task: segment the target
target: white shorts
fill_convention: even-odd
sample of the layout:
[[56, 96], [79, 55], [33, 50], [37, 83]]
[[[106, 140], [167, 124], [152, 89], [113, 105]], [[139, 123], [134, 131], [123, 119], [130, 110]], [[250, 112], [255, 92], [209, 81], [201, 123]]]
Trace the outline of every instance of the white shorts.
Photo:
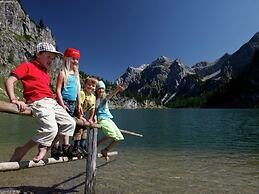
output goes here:
[[34, 102], [28, 105], [32, 109], [32, 112], [33, 116], [37, 119], [39, 126], [39, 130], [38, 128], [37, 133], [32, 139], [32, 140], [44, 146], [50, 147], [55, 137], [58, 133], [62, 135], [73, 136], [74, 131], [76, 126], [76, 123], [74, 119], [68, 114], [66, 110], [57, 103], [56, 100], [49, 98], [44, 98], [42, 99]]

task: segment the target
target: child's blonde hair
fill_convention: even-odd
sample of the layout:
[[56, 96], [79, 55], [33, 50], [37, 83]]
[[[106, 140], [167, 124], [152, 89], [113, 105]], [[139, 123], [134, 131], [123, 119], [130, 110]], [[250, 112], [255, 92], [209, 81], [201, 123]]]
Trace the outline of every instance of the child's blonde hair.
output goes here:
[[[70, 69], [71, 65], [71, 62], [72, 58], [70, 57], [64, 57], [64, 62], [62, 67], [61, 70], [63, 76], [64, 82], [64, 86], [66, 85], [69, 74]], [[80, 85], [80, 81], [79, 74], [78, 65], [77, 68], [75, 70], [75, 75], [77, 76], [79, 85]]]
[[89, 83], [96, 85], [98, 84], [98, 79], [94, 77], [87, 77], [84, 82], [85, 86], [88, 82]]

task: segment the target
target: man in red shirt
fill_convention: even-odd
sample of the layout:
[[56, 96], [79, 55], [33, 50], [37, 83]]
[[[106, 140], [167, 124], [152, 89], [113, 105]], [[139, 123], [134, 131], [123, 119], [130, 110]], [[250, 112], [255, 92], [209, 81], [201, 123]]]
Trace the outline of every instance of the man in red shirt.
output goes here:
[[[29, 62], [22, 63], [15, 69], [11, 73], [10, 77], [6, 81], [6, 90], [10, 100], [10, 102], [16, 104], [20, 111], [24, 111], [28, 107], [32, 109], [33, 116], [37, 119], [39, 127], [35, 136], [22, 146], [16, 148], [10, 160], [11, 161], [20, 161], [25, 154], [34, 146], [38, 144], [38, 154], [33, 159], [34, 162], [38, 162], [44, 157], [47, 152], [49, 147], [57, 142], [63, 135], [72, 136], [76, 125], [75, 121], [56, 101], [50, 88], [50, 77], [47, 71], [50, 66], [57, 55], [63, 55], [59, 52], [51, 44], [44, 42], [37, 44], [35, 58]], [[14, 83], [19, 80], [23, 83], [23, 93], [26, 103], [17, 99], [14, 92]]]

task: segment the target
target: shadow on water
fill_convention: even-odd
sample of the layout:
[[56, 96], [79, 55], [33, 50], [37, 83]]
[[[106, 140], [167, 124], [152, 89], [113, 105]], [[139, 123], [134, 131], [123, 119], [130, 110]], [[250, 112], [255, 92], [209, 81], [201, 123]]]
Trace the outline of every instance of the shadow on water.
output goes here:
[[85, 182], [80, 183], [71, 187], [72, 188], [65, 189], [57, 188], [60, 186], [73, 180], [85, 175], [85, 172], [83, 172], [73, 177], [59, 183], [54, 185], [51, 187], [45, 187], [31, 186], [27, 186], [9, 187], [0, 187], [0, 193], [34, 193], [38, 194], [49, 193], [53, 194], [56, 193], [76, 193], [81, 191], [77, 190], [75, 190], [85, 184]]
[[[85, 181], [82, 182], [76, 185], [73, 183], [70, 184], [70, 182], [83, 176], [87, 173], [86, 172], [82, 172], [75, 176], [61, 182], [50, 187], [29, 186], [8, 187], [0, 187], [0, 193], [22, 193], [24, 194], [28, 193], [43, 194], [47, 193], [46, 194], [50, 193], [52, 194], [59, 193], [79, 193], [81, 189], [77, 189], [85, 185]], [[97, 170], [98, 169], [105, 166], [111, 164], [109, 163], [113, 162], [117, 160], [115, 159], [104, 163], [97, 166]], [[68, 185], [74, 185], [70, 188], [66, 189], [58, 188], [65, 184]]]

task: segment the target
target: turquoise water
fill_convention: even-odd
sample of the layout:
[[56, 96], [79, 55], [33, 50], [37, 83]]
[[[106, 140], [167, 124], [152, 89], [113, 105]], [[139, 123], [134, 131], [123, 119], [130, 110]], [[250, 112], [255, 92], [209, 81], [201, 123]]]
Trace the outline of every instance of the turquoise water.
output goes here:
[[154, 110], [132, 110], [116, 111], [113, 113], [117, 124], [122, 128], [128, 128], [131, 130], [136, 130], [146, 136], [138, 142], [136, 138], [129, 138], [124, 146], [131, 147], [140, 147], [149, 149], [178, 150], [214, 151], [237, 152], [255, 152], [259, 151], [259, 110], [239, 109], [231, 109], [227, 110], [217, 109], [171, 109], [161, 110], [158, 109]]
[[[144, 134], [143, 138], [125, 135], [125, 140], [115, 150], [119, 151], [119, 155], [112, 157], [112, 162], [104, 166], [105, 162], [101, 159], [98, 160], [97, 181], [96, 189], [98, 193], [192, 193], [259, 193], [259, 110], [255, 109], [157, 109], [149, 110], [143, 109], [139, 110], [113, 110], [114, 120], [120, 128]], [[83, 193], [84, 189], [84, 177], [85, 161], [79, 161], [71, 163], [4, 173], [0, 173], [0, 188], [11, 187], [19, 189], [21, 185], [30, 190], [39, 188], [43, 189], [57, 189], [61, 192]], [[23, 143], [33, 135], [35, 123], [33, 118], [1, 114], [0, 130], [1, 134], [0, 139], [0, 161], [8, 160], [14, 147]], [[25, 156], [30, 159], [35, 151]]]

